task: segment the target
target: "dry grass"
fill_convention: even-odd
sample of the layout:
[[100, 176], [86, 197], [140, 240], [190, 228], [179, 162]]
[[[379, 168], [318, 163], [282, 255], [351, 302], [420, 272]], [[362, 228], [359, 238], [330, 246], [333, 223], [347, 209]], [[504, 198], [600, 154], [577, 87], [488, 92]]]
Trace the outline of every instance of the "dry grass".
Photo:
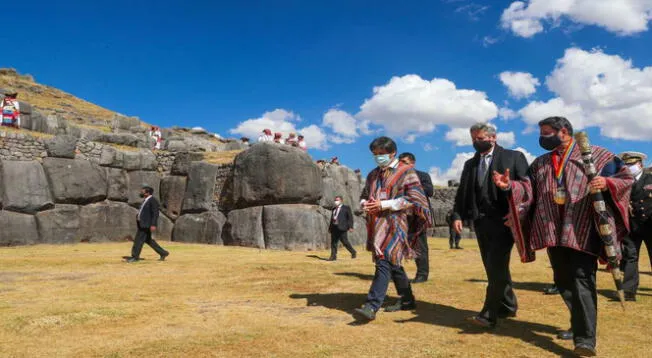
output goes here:
[[34, 82], [27, 76], [20, 76], [4, 73], [0, 75], [0, 88], [12, 88], [19, 92], [18, 99], [29, 103], [46, 114], [52, 114], [59, 110], [69, 114], [64, 116], [68, 119], [83, 118], [92, 118], [110, 121], [116, 113], [114, 112], [81, 99], [53, 87], [39, 84]]
[[[568, 313], [559, 297], [542, 295], [540, 290], [552, 280], [547, 258], [542, 253], [536, 263], [524, 265], [514, 261], [512, 267], [521, 309], [518, 318], [505, 321], [491, 334], [475, 330], [463, 320], [480, 308], [485, 290], [484, 275], [475, 242], [463, 241], [466, 250], [448, 250], [446, 241], [432, 239], [431, 244], [431, 281], [413, 287], [419, 303], [416, 312], [380, 313], [376, 321], [364, 326], [353, 325], [349, 311], [363, 302], [374, 268], [367, 252], [354, 261], [345, 257], [334, 263], [319, 260], [310, 254], [326, 257], [327, 253], [287, 252], [216, 246], [163, 243], [172, 253], [167, 262], [157, 262], [152, 251], [145, 248], [145, 262], [130, 264], [121, 263], [120, 257], [129, 252], [130, 244], [123, 243], [0, 248], [0, 357], [237, 357], [241, 356], [262, 357], [549, 357], [569, 354], [572, 343], [554, 340], [555, 328], [568, 328]], [[599, 354], [605, 357], [649, 357], [652, 310], [651, 283], [647, 258], [642, 258], [642, 289], [639, 303], [629, 304], [626, 312], [603, 296], [599, 297]], [[607, 273], [599, 272], [600, 292], [611, 290], [612, 284]], [[408, 263], [405, 267], [413, 274], [415, 265]]]
[[208, 152], [203, 153], [204, 161], [208, 163], [215, 164], [225, 164], [232, 163], [235, 159], [235, 157], [243, 150], [232, 150], [230, 151]]

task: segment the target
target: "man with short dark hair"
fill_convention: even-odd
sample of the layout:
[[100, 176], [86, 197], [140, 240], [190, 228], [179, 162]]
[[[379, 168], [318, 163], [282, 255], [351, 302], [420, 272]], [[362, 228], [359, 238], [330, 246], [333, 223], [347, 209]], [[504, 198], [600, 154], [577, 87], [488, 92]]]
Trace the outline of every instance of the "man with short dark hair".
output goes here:
[[334, 204], [334, 208], [332, 211], [331, 218], [328, 230], [331, 235], [331, 253], [328, 261], [337, 261], [338, 242], [342, 242], [343, 246], [350, 252], [352, 258], [356, 259], [357, 253], [351, 244], [348, 239], [348, 232], [352, 232], [354, 228], [354, 221], [352, 212], [349, 206], [343, 204], [342, 196], [335, 196]]
[[604, 246], [598, 232], [592, 192], [602, 191], [605, 209], [613, 215], [604, 225], [613, 232], [617, 241], [621, 242], [627, 231], [629, 197], [633, 179], [632, 175], [619, 158], [605, 149], [597, 146], [592, 146], [593, 164], [599, 174], [590, 181], [585, 171], [581, 151], [574, 141], [572, 124], [565, 117], [549, 117], [539, 122], [540, 133], [539, 144], [547, 153], [537, 157], [529, 167], [529, 177], [514, 179], [507, 170], [493, 172], [493, 182], [503, 191], [509, 193], [510, 213], [506, 224], [511, 228], [523, 262], [535, 261], [535, 250], [546, 249], [553, 269], [554, 281], [570, 313], [572, 334], [562, 334], [560, 338], [572, 337], [575, 345], [574, 353], [579, 356], [595, 356], [597, 339], [597, 298], [596, 277], [598, 257], [606, 258]]
[[[400, 297], [396, 304], [385, 308], [387, 312], [402, 310], [413, 310], [417, 305], [407, 276], [401, 264], [403, 258], [411, 258], [415, 256], [414, 248], [418, 246], [415, 239], [430, 226], [430, 214], [427, 200], [415, 171], [412, 167], [404, 164], [396, 158], [396, 143], [389, 137], [378, 137], [369, 145], [377, 167], [371, 171], [367, 177], [364, 192], [366, 196], [361, 198], [361, 206], [367, 214], [367, 250], [371, 251], [375, 264], [375, 274], [365, 304], [360, 308], [354, 310], [354, 318], [368, 322], [374, 319], [386, 296], [389, 283], [392, 279]], [[414, 235], [408, 235], [408, 215], [413, 215]]]
[[497, 187], [491, 180], [492, 171], [508, 171], [513, 179], [526, 178], [528, 166], [526, 158], [522, 152], [502, 148], [496, 142], [496, 128], [487, 123], [477, 123], [469, 129], [476, 155], [465, 162], [454, 204], [453, 225], [456, 232], [462, 234], [462, 220], [473, 220], [477, 240], [488, 283], [483, 307], [479, 313], [469, 319], [472, 323], [485, 328], [492, 328], [496, 326], [498, 319], [516, 316], [518, 305], [512, 282], [509, 264], [514, 241], [509, 228], [505, 227], [503, 218], [508, 212], [508, 194]]
[[143, 245], [147, 244], [160, 255], [159, 261], [164, 261], [167, 256], [169, 256], [169, 252], [163, 249], [152, 237], [152, 232], [156, 231], [159, 214], [159, 202], [153, 196], [153, 190], [150, 186], [144, 185], [141, 190], [140, 196], [144, 198], [137, 215], [137, 231], [132, 248], [131, 257], [127, 259], [127, 262], [132, 263], [140, 260], [140, 255]]
[[[428, 281], [429, 271], [429, 251], [427, 237], [427, 233], [424, 229], [418, 237], [420, 247], [419, 248], [419, 255], [415, 259], [417, 270], [415, 277], [412, 281], [412, 283], [420, 283]], [[432, 197], [434, 190], [432, 182], [429, 174], [415, 169], [415, 170], [425, 194], [427, 198]], [[399, 160], [403, 163], [414, 168], [416, 162], [416, 158], [414, 154], [406, 152], [399, 155]], [[409, 234], [414, 234], [415, 230], [413, 226], [410, 217]], [[432, 215], [433, 210], [428, 199], [428, 207], [431, 214]], [[431, 217], [431, 222], [435, 221]]]

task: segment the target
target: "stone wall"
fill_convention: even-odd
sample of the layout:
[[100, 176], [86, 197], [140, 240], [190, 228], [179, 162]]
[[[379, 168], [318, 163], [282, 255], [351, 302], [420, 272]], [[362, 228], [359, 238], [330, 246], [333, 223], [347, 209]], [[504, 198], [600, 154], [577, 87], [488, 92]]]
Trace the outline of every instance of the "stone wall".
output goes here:
[[39, 138], [35, 138], [29, 135], [22, 133], [18, 133], [10, 131], [5, 131], [0, 128], [0, 159], [11, 160], [40, 160], [47, 156], [44, 140]]

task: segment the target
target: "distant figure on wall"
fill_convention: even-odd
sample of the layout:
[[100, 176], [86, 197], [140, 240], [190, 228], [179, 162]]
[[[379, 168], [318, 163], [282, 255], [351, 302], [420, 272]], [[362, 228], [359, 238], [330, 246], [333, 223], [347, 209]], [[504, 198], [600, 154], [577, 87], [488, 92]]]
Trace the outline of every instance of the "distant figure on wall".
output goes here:
[[11, 91], [6, 93], [2, 101], [0, 106], [2, 110], [2, 121], [1, 125], [11, 127], [20, 128], [20, 116], [19, 103], [17, 99], [17, 92]]
[[282, 133], [278, 132], [277, 131], [274, 135], [273, 142], [277, 144], [282, 144]]
[[307, 151], [307, 147], [306, 142], [303, 135], [298, 135], [298, 147], [303, 150], [306, 151]]
[[270, 129], [264, 129], [261, 135], [259, 136], [258, 141], [259, 142], [273, 142], [274, 140], [274, 138]]
[[296, 137], [296, 133], [289, 133], [288, 139], [287, 137], [285, 140], [285, 144], [293, 146], [298, 146], [298, 141]]
[[163, 249], [152, 237], [152, 232], [156, 231], [159, 214], [159, 202], [153, 196], [153, 189], [145, 184], [141, 190], [140, 196], [144, 198], [137, 215], [137, 233], [132, 247], [131, 256], [126, 261], [130, 263], [139, 261], [143, 245], [147, 244], [160, 255], [159, 261], [164, 261], [167, 256], [169, 256], [169, 252]]
[[154, 149], [158, 150], [161, 149], [162, 135], [159, 127], [155, 126], [152, 126], [149, 133], [150, 137], [154, 140], [153, 150]]

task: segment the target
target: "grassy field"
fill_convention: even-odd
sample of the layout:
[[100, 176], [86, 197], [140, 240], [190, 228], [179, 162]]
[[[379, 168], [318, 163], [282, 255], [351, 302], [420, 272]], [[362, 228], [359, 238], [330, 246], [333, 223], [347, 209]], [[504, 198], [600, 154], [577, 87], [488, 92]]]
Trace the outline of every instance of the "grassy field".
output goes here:
[[[525, 265], [513, 257], [512, 270], [520, 306], [517, 318], [503, 321], [495, 331], [485, 332], [468, 325], [464, 319], [481, 307], [486, 283], [475, 241], [463, 240], [464, 250], [447, 250], [447, 241], [431, 239], [431, 281], [413, 286], [419, 305], [414, 312], [380, 313], [375, 321], [365, 325], [354, 324], [349, 312], [363, 303], [373, 274], [373, 266], [369, 254], [365, 253], [353, 260], [344, 255], [336, 262], [323, 261], [328, 252], [288, 252], [163, 242], [163, 246], [172, 252], [167, 262], [158, 262], [154, 253], [146, 246], [144, 253], [145, 261], [134, 264], [121, 263], [121, 257], [129, 252], [130, 243], [86, 244], [67, 246], [37, 246], [0, 249], [0, 357], [359, 357], [541, 357], [566, 356], [571, 352], [572, 343], [554, 339], [556, 329], [568, 327], [568, 313], [559, 296], [545, 296], [540, 292], [551, 280], [551, 271], [544, 253], [533, 263]], [[646, 256], [642, 261], [642, 289], [638, 303], [628, 303], [626, 312], [608, 298], [613, 284], [608, 273], [599, 272], [599, 324], [598, 353], [604, 357], [649, 357], [652, 346], [649, 339], [652, 326], [652, 279]], [[407, 263], [406, 268], [412, 277], [415, 270], [413, 263]]]

